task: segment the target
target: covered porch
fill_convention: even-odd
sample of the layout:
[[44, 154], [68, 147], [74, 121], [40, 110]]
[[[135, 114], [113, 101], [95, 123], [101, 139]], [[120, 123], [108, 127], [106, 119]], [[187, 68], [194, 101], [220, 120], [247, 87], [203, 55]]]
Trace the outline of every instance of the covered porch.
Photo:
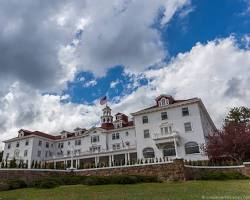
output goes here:
[[155, 134], [154, 138], [153, 138], [157, 147], [162, 151], [162, 155], [165, 157], [172, 157], [179, 158], [178, 149], [179, 144], [180, 142], [180, 138], [178, 132], [175, 131], [169, 134]]

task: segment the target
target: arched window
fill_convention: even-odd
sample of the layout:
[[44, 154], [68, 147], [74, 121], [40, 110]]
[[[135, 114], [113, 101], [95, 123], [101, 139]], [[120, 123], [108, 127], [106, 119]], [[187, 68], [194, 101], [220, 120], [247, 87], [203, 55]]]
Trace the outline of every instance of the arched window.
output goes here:
[[199, 147], [198, 143], [194, 142], [187, 142], [185, 145], [185, 153], [188, 154], [200, 153]]
[[144, 158], [154, 158], [155, 156], [154, 149], [150, 147], [145, 148], [143, 150], [143, 154]]
[[166, 144], [163, 148], [163, 155], [166, 156], [175, 156], [176, 155], [176, 151], [175, 148], [174, 143], [170, 143]]

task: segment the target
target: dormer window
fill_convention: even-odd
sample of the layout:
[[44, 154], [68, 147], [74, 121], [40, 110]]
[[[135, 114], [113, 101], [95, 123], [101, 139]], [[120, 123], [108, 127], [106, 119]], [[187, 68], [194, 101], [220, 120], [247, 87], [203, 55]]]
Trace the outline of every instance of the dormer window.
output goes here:
[[22, 131], [19, 132], [19, 137], [24, 137], [24, 132]]
[[162, 98], [159, 102], [159, 106], [165, 106], [169, 104], [169, 100], [165, 98]]

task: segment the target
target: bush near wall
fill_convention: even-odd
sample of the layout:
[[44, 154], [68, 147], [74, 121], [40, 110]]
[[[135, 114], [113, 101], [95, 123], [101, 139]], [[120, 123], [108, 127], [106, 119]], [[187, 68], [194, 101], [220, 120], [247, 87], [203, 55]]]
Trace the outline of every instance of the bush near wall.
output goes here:
[[231, 160], [227, 160], [229, 159], [225, 160], [221, 159], [222, 160], [200, 160], [194, 161], [188, 160], [190, 161], [185, 160], [184, 163], [185, 165], [196, 166], [236, 166], [241, 165], [244, 163], [240, 161]]
[[248, 179], [250, 178], [238, 172], [203, 172], [201, 175], [200, 179], [203, 180], [224, 180], [241, 179]]
[[7, 190], [22, 188], [26, 187], [41, 188], [52, 188], [63, 185], [75, 185], [79, 184], [90, 185], [94, 185], [115, 184], [133, 184], [145, 182], [160, 182], [157, 177], [151, 176], [126, 175], [114, 176], [81, 176], [76, 176], [72, 175], [74, 176], [55, 176], [47, 178], [45, 178], [33, 181], [29, 183], [27, 183], [24, 181], [19, 179], [7, 181], [6, 183], [2, 182], [2, 184], [0, 181], [0, 191]]

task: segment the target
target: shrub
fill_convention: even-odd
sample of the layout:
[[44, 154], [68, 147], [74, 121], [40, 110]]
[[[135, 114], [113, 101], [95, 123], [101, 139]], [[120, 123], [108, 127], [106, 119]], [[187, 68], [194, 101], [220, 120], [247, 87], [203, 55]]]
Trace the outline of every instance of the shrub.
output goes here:
[[9, 189], [9, 185], [8, 184], [4, 182], [0, 182], [0, 191], [4, 191]]
[[139, 182], [139, 179], [135, 176], [123, 175], [125, 176], [113, 176], [109, 177], [111, 183], [114, 184], [134, 184]]
[[100, 177], [93, 176], [89, 176], [91, 177], [88, 177], [85, 179], [83, 184], [90, 185], [100, 185], [111, 184], [111, 179], [107, 178], [109, 177], [104, 177], [98, 176]]
[[128, 175], [121, 175], [117, 176], [113, 176], [101, 177], [97, 177], [91, 176], [86, 178], [84, 182], [84, 184], [89, 185], [96, 185], [113, 184], [132, 184], [144, 182], [160, 182], [157, 177], [151, 176], [146, 176]]
[[52, 179], [47, 179], [49, 180], [44, 180], [40, 182], [41, 183], [36, 186], [39, 188], [48, 189], [49, 188], [53, 188], [59, 186], [58, 182], [57, 181]]
[[8, 189], [12, 190], [10, 189], [16, 189], [23, 188], [27, 187], [27, 183], [26, 185], [25, 181], [17, 179], [15, 180], [9, 180], [7, 183], [9, 187]]
[[41, 188], [53, 188], [60, 185], [64, 185], [63, 181], [59, 178], [61, 177], [49, 177], [51, 178], [46, 178], [38, 180], [36, 180], [32, 181], [29, 185], [30, 187]]
[[205, 172], [201, 174], [201, 180], [223, 180], [240, 179], [248, 179], [248, 177], [238, 172], [229, 172], [225, 173], [221, 172]]

